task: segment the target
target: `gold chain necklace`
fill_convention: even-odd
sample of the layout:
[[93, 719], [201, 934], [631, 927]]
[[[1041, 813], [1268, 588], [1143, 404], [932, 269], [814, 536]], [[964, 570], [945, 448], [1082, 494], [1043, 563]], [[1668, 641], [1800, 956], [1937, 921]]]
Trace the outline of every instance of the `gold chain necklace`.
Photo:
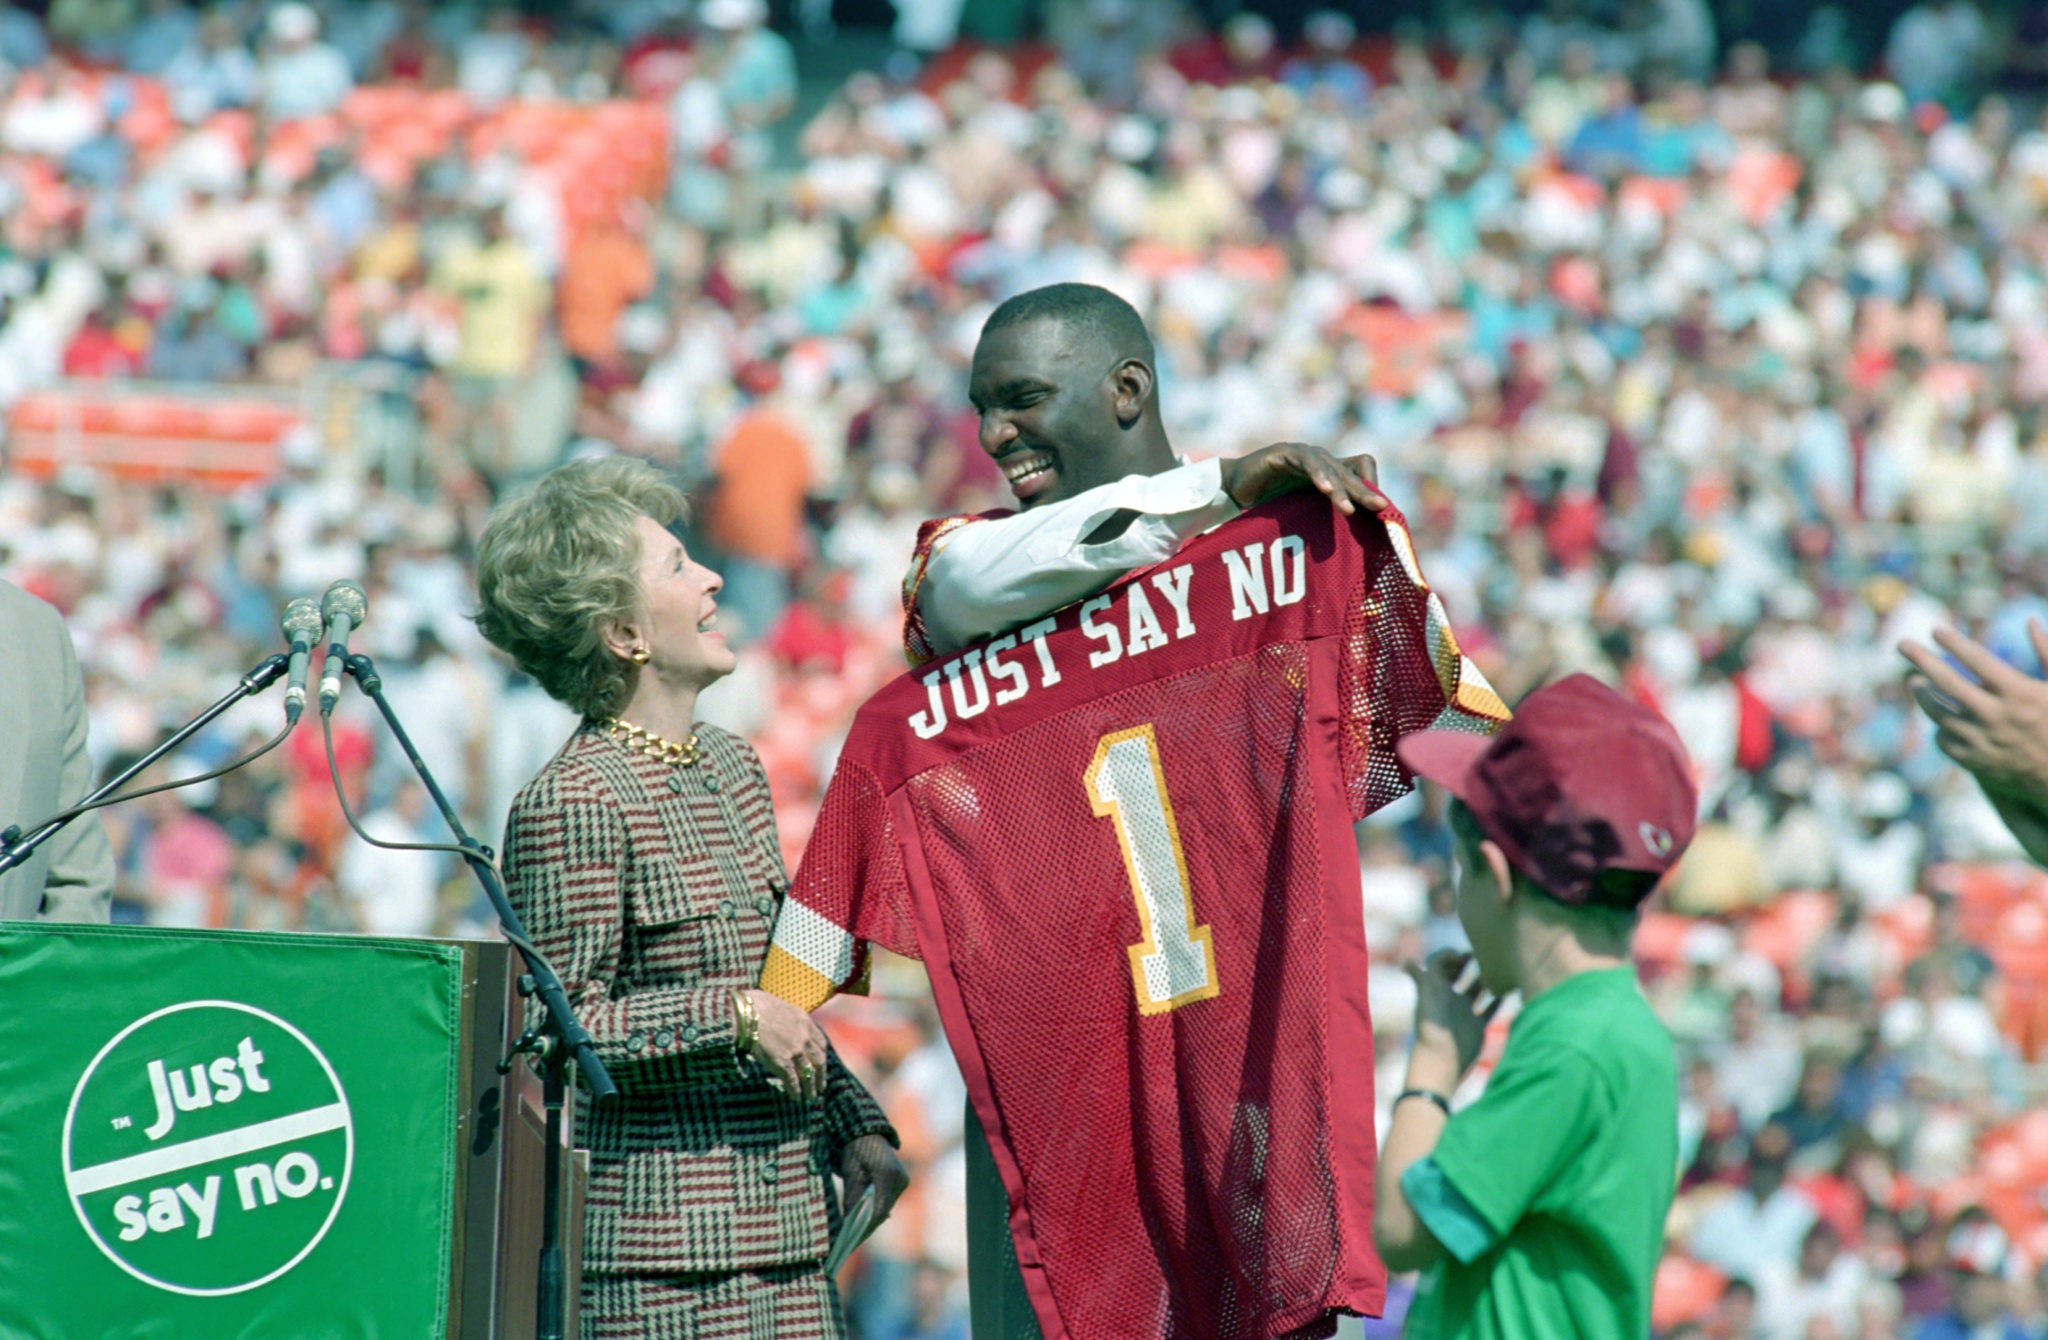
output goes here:
[[699, 737], [693, 732], [685, 742], [674, 742], [614, 716], [605, 722], [607, 737], [620, 743], [629, 750], [642, 753], [678, 767], [695, 766], [699, 761]]

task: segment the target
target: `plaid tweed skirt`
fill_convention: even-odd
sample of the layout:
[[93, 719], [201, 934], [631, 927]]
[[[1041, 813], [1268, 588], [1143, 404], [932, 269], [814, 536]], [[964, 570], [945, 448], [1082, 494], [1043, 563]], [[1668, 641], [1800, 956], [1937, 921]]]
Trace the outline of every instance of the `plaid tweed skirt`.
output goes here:
[[702, 1275], [651, 1276], [585, 1273], [581, 1282], [581, 1340], [845, 1340], [845, 1328], [835, 1286], [822, 1272], [818, 1262], [797, 1265]]

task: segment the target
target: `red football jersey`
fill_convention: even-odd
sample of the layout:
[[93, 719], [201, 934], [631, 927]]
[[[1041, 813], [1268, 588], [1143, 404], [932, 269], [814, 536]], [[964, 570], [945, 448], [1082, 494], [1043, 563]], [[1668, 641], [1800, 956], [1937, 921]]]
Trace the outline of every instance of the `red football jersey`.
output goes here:
[[1507, 711], [1459, 652], [1396, 513], [1345, 519], [1319, 493], [1296, 493], [1242, 515], [1093, 598], [896, 680], [858, 713], [776, 932], [763, 985], [809, 1009], [863, 976], [867, 942], [925, 960], [949, 1039], [1008, 1190], [1019, 1263], [1047, 1340], [1152, 1336], [1250, 1340], [1331, 1333], [1336, 1309], [1378, 1314], [1385, 1278], [1372, 1241], [1375, 1134], [1366, 950], [1353, 820], [1409, 789], [1392, 747], [1401, 735], [1439, 724], [1489, 730]]

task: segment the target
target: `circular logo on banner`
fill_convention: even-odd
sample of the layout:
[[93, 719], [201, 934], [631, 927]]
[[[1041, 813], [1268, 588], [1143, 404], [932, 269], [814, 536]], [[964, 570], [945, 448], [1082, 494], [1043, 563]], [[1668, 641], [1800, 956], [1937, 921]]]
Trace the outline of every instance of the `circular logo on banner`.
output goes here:
[[291, 1270], [319, 1244], [343, 1204], [353, 1160], [353, 1128], [346, 1096], [330, 1063], [300, 1030], [267, 1011], [230, 1001], [193, 1001], [156, 1010], [122, 1029], [92, 1059], [74, 1091], [63, 1129], [63, 1171], [78, 1220], [102, 1251], [121, 1269], [150, 1285], [187, 1295], [229, 1295], [261, 1286]]

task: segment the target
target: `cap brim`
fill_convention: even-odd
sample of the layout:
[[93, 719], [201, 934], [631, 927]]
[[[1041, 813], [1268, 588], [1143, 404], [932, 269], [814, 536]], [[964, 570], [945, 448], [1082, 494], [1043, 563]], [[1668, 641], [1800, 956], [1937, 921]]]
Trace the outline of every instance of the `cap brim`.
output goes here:
[[1403, 765], [1416, 775], [1435, 783], [1464, 800], [1470, 772], [1494, 742], [1493, 738], [1459, 731], [1431, 730], [1410, 735], [1397, 742], [1396, 753]]

